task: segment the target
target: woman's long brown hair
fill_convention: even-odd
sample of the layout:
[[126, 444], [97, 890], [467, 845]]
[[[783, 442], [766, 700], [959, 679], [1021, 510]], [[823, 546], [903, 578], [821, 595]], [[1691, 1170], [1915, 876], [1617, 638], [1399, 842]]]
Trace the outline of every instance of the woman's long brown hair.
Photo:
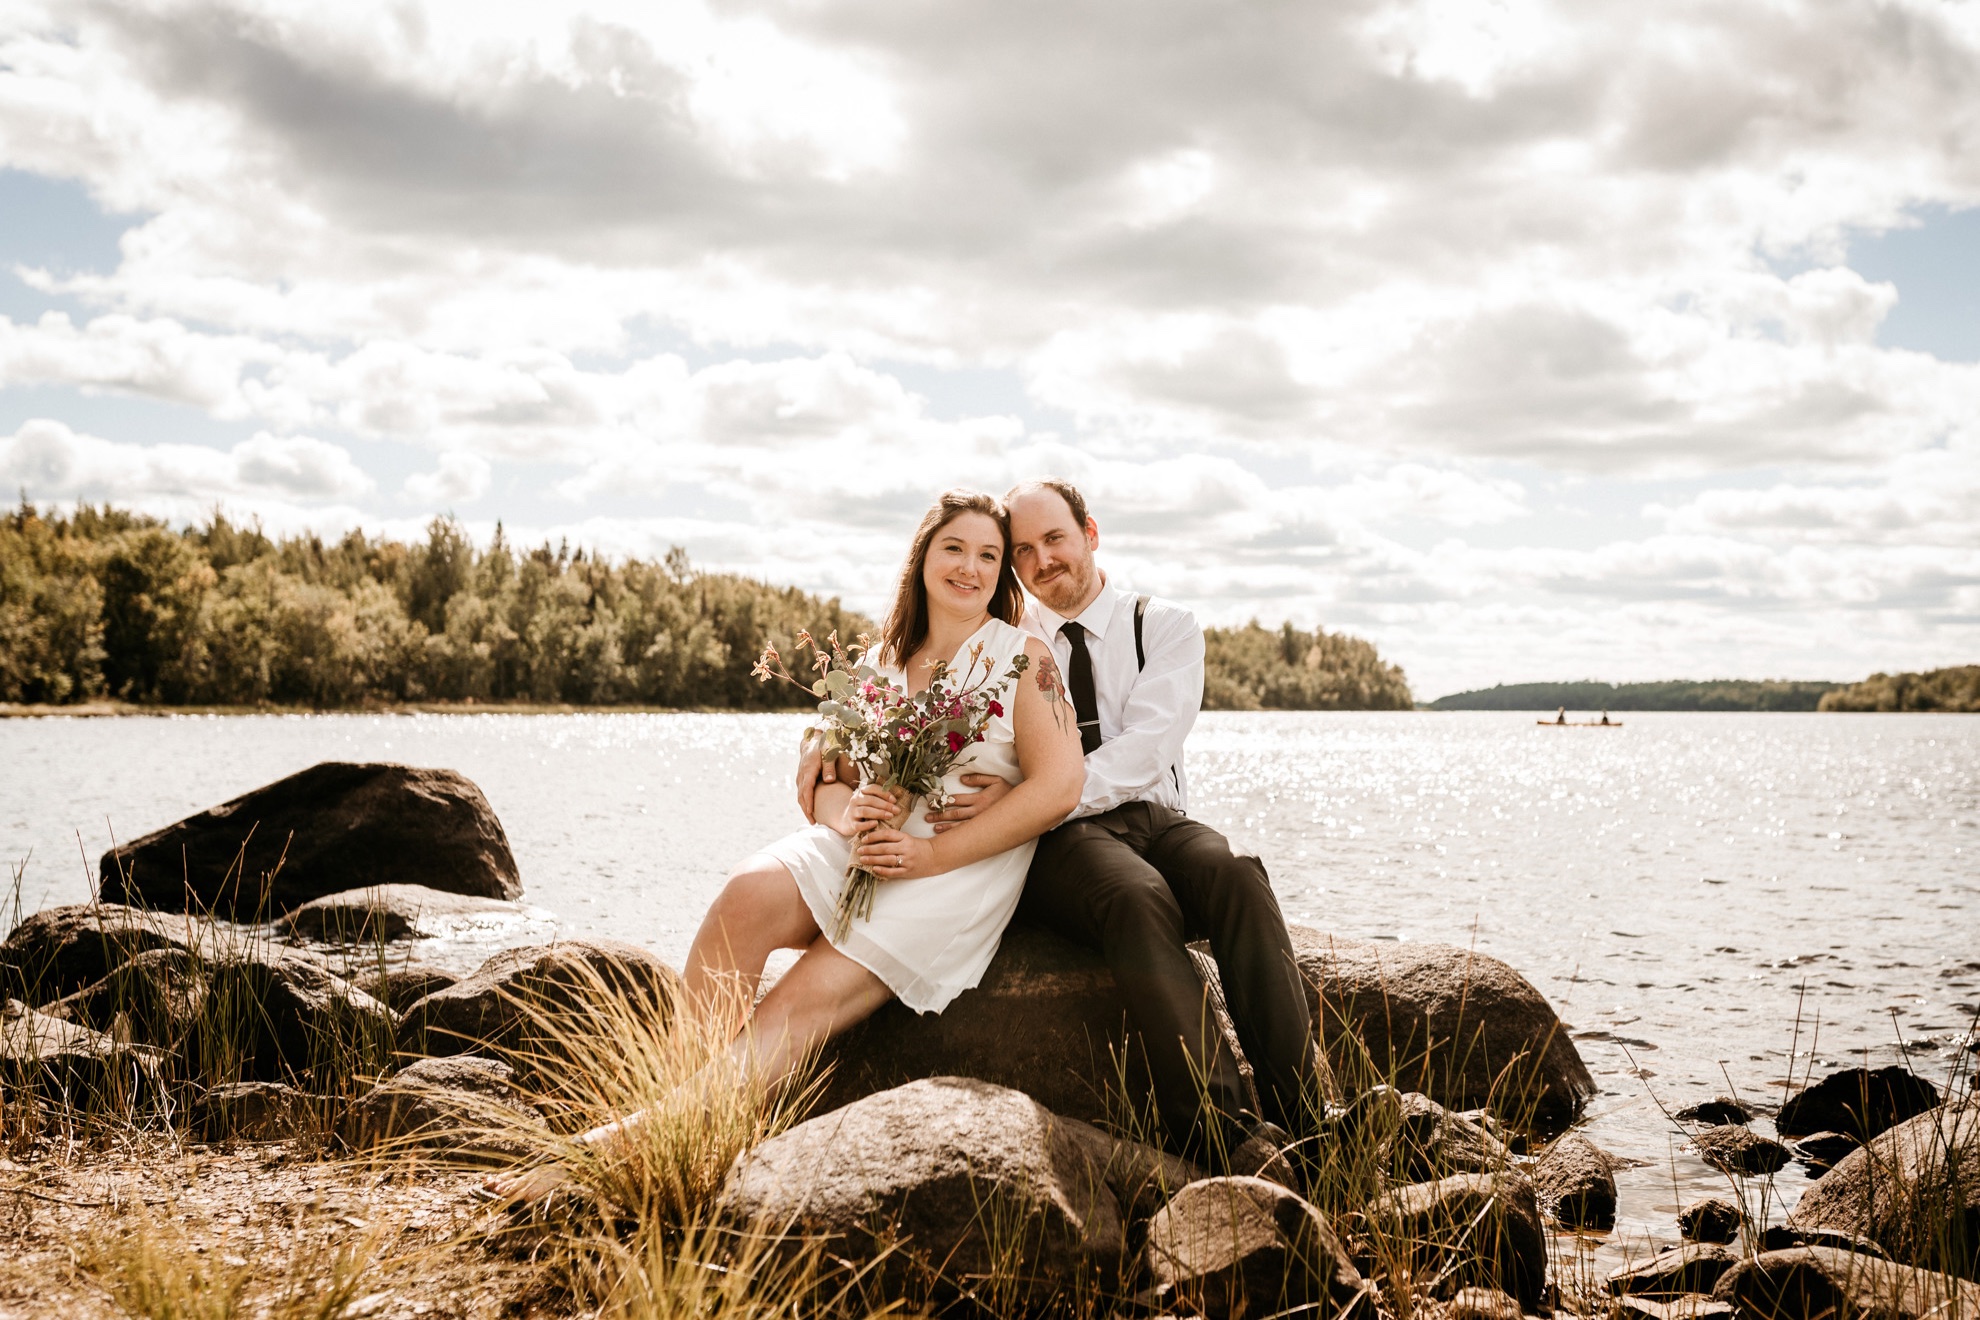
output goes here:
[[900, 577], [894, 604], [883, 627], [880, 659], [885, 663], [903, 667], [928, 636], [927, 590], [923, 577], [928, 550], [941, 530], [962, 514], [973, 512], [990, 516], [1000, 530], [1004, 547], [996, 585], [987, 610], [992, 617], [1016, 625], [1022, 613], [1022, 594], [1012, 566], [1008, 515], [1002, 503], [988, 494], [961, 489], [943, 492], [922, 519], [916, 531]]

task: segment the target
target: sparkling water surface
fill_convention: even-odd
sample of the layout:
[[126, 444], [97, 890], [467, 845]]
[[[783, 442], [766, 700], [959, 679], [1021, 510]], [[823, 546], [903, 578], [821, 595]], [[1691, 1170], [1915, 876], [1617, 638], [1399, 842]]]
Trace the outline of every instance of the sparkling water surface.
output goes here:
[[[1188, 743], [1193, 813], [1265, 858], [1289, 919], [1352, 937], [1465, 944], [1510, 962], [1555, 1003], [1599, 1085], [1585, 1131], [1598, 1145], [1642, 1163], [1622, 1173], [1619, 1230], [1595, 1245], [1598, 1263], [1676, 1236], [1671, 1217], [1682, 1202], [1728, 1190], [1660, 1113], [1729, 1090], [1754, 1101], [1777, 1100], [1790, 1076], [1903, 1059], [1938, 1081], [1954, 1067], [1980, 997], [1980, 717], [1629, 713], [1621, 729], [1545, 728], [1521, 713], [1205, 714]], [[102, 849], [323, 759], [382, 759], [459, 769], [482, 786], [510, 835], [530, 902], [554, 913], [564, 932], [639, 940], [677, 964], [730, 862], [800, 823], [789, 786], [799, 719], [793, 716], [599, 713], [549, 716], [397, 715], [0, 720], [0, 857], [19, 866], [23, 909], [85, 899]], [[1808, 1175], [1793, 1164], [1764, 1189], [1771, 1217], [1792, 1206]]]

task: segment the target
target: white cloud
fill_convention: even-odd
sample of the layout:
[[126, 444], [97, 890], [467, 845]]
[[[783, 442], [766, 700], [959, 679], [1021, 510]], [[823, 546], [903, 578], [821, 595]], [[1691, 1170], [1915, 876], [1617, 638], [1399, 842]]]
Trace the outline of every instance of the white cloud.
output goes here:
[[[0, 322], [0, 388], [157, 400], [263, 433], [229, 446], [161, 445], [31, 422], [6, 441], [4, 472], [48, 496], [262, 501], [294, 520], [345, 507], [353, 520], [463, 504], [628, 551], [693, 537], [698, 556], [857, 595], [890, 573], [899, 531], [934, 489], [1062, 471], [1089, 487], [1121, 570], [1216, 614], [1353, 623], [1376, 634], [1432, 691], [1556, 657], [1677, 664], [1673, 630], [1726, 665], [1885, 648], [1871, 668], [1980, 644], [1969, 547], [1980, 543], [1972, 418], [1980, 414], [1980, 368], [1877, 345], [1899, 291], [1845, 268], [1846, 232], [1904, 223], [1919, 207], [1980, 204], [1980, 20], [1958, 3], [1634, 5], [1615, 0], [1384, 0], [1229, 10], [1155, 0], [1128, 19], [1104, 5], [889, 7], [842, 0], [734, 11], [693, 0], [495, 7], [445, 0], [300, 8], [257, 0], [144, 0], [124, 5], [13, 6], [0, 16], [0, 166], [78, 180], [106, 207], [140, 213], [113, 271], [22, 278], [83, 312]], [[1023, 406], [943, 397], [948, 371], [994, 373]], [[337, 437], [367, 456], [404, 444], [420, 453], [367, 474]]]

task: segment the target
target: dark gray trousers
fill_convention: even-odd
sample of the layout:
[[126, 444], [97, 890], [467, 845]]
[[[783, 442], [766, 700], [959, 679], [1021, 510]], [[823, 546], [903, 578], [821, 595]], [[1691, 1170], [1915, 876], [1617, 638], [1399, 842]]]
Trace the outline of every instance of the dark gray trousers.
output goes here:
[[1259, 858], [1234, 854], [1224, 835], [1170, 808], [1138, 801], [1060, 826], [1040, 838], [1017, 916], [1101, 952], [1111, 969], [1148, 1058], [1157, 1108], [1172, 1145], [1198, 1153], [1212, 1136], [1227, 1149], [1240, 1139], [1249, 1099], [1185, 942], [1205, 938], [1211, 946], [1240, 1045], [1252, 1068], [1264, 1117], [1298, 1135], [1309, 1124], [1306, 1109], [1314, 1096], [1314, 1044], [1309, 1004], [1278, 903]]

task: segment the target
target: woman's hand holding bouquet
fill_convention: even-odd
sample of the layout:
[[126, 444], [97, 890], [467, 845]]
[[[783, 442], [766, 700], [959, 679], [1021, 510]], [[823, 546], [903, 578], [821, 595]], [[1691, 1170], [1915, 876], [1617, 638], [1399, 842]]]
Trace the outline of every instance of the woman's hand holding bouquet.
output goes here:
[[[982, 741], [989, 720], [1005, 714], [1000, 698], [1026, 670], [1029, 658], [1020, 652], [1000, 676], [995, 658], [985, 659], [981, 643], [971, 648], [967, 666], [958, 676], [945, 661], [933, 664], [927, 688], [910, 693], [868, 662], [873, 644], [863, 635], [853, 646], [843, 646], [834, 632], [822, 647], [806, 632], [799, 632], [795, 645], [813, 652], [809, 666], [819, 676], [807, 685], [791, 674], [774, 646], [767, 646], [751, 672], [762, 682], [777, 676], [816, 695], [825, 756], [845, 755], [860, 768], [863, 786], [848, 805], [845, 818], [861, 838], [838, 901], [831, 939], [844, 939], [853, 920], [869, 917], [880, 878], [903, 879], [929, 874], [934, 854], [930, 841], [900, 832], [916, 798], [925, 798], [936, 810], [949, 804], [943, 779], [974, 743]], [[884, 830], [886, 842], [877, 846], [869, 840], [875, 830]]]

